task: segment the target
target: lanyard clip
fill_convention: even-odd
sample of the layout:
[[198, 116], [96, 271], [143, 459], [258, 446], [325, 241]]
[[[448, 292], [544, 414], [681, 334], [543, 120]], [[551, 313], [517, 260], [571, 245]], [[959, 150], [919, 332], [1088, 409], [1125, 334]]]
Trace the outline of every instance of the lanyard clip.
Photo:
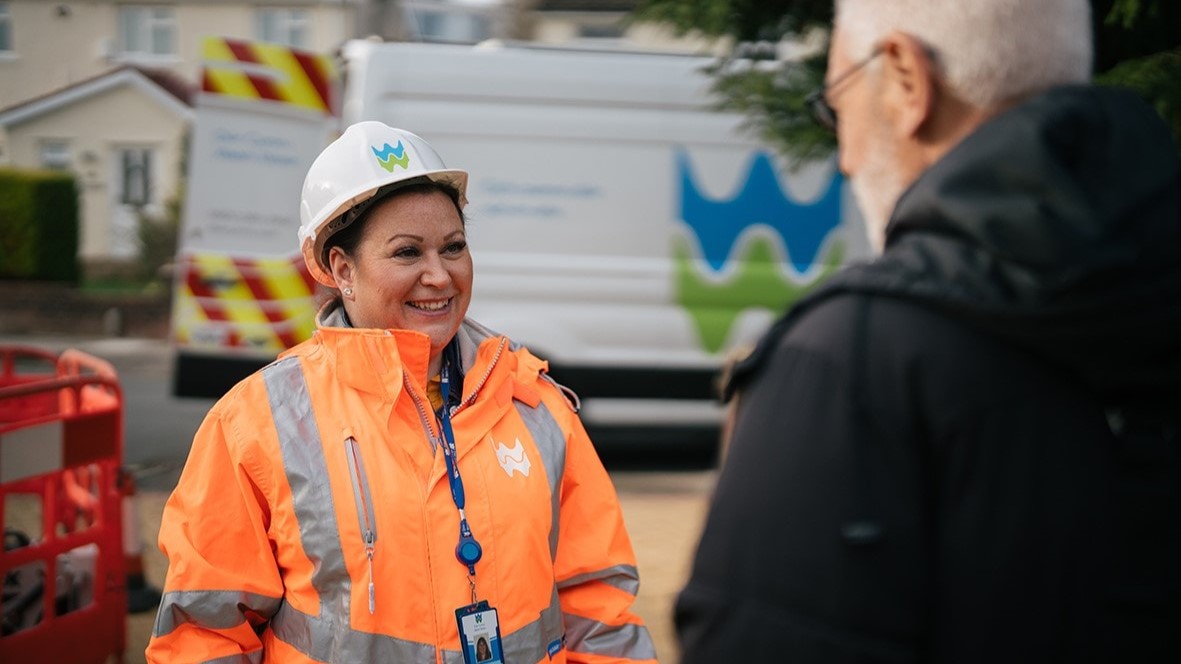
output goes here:
[[482, 548], [472, 535], [470, 531], [467, 527], [466, 520], [461, 521], [460, 535], [460, 539], [456, 549], [456, 557], [462, 564], [468, 567], [470, 575], [475, 576], [475, 564], [482, 558]]

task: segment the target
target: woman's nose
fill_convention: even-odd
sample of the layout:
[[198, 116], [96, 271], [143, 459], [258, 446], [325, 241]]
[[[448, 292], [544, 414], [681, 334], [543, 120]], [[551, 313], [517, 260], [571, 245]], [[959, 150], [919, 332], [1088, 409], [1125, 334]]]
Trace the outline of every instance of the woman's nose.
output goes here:
[[435, 287], [442, 287], [450, 284], [451, 277], [441, 257], [436, 253], [427, 255], [420, 281], [424, 285]]

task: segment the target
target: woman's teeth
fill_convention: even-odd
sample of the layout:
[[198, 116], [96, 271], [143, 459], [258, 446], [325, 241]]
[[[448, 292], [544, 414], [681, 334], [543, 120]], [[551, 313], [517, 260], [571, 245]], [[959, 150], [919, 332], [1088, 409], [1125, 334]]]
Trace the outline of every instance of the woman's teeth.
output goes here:
[[409, 306], [426, 311], [437, 311], [446, 307], [449, 303], [450, 299], [437, 301], [432, 301], [408, 302]]

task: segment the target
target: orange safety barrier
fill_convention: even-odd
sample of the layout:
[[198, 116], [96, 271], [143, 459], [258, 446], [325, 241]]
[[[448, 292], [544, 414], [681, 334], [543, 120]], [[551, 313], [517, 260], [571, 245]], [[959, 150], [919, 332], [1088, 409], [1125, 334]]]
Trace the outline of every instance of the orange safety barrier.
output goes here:
[[52, 661], [65, 664], [115, 661], [122, 662], [125, 647], [127, 602], [123, 540], [123, 496], [120, 487], [120, 467], [123, 455], [123, 400], [117, 375], [110, 363], [73, 349], [55, 355], [30, 346], [0, 346], [0, 523], [5, 533], [5, 548], [0, 554], [0, 575], [4, 579], [3, 622], [0, 632], [0, 662]]

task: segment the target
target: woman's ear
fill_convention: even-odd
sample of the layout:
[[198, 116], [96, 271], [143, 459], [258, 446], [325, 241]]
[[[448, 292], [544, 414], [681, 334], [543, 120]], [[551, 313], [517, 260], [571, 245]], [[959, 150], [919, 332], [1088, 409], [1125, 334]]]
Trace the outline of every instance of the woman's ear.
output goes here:
[[355, 270], [352, 259], [338, 246], [334, 246], [329, 250], [328, 259], [328, 264], [332, 275], [336, 283], [337, 288], [343, 292], [347, 289], [352, 289], [354, 285], [355, 275]]
[[917, 136], [932, 117], [937, 94], [934, 61], [923, 43], [911, 35], [893, 30], [881, 42], [883, 65], [882, 75], [885, 86], [884, 99], [887, 106], [886, 112], [892, 116], [894, 128], [899, 138], [908, 139]]

